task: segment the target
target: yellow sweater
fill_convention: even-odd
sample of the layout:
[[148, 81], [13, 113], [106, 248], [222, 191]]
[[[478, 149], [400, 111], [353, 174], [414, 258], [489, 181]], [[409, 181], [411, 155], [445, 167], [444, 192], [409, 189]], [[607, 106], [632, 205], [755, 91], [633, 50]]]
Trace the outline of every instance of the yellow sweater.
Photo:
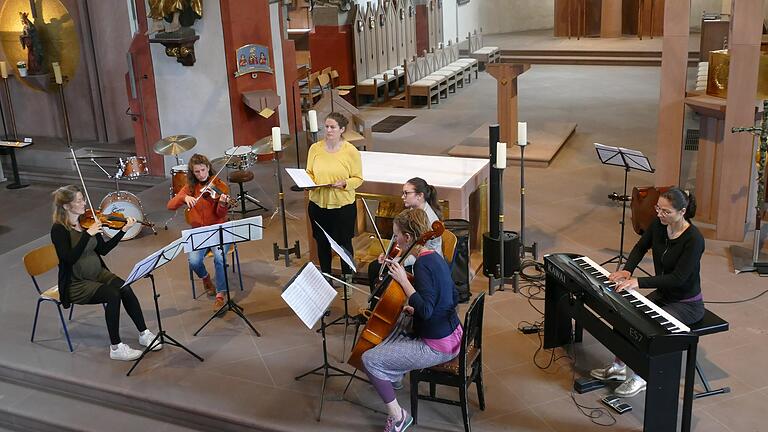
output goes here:
[[321, 208], [332, 209], [355, 203], [355, 191], [363, 182], [361, 157], [359, 151], [349, 142], [343, 141], [339, 150], [330, 154], [325, 147], [325, 140], [321, 140], [309, 147], [306, 171], [316, 184], [321, 185], [334, 183], [339, 180], [346, 180], [346, 189], [327, 187], [322, 187], [314, 189], [309, 192], [309, 199]]

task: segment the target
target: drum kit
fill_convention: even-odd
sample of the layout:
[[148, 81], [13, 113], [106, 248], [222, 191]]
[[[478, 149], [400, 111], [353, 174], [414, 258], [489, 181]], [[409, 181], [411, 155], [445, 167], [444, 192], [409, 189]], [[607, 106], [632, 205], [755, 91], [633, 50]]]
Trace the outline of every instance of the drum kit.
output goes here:
[[[149, 222], [139, 198], [133, 193], [126, 191], [121, 191], [119, 184], [120, 179], [133, 180], [149, 174], [148, 165], [145, 157], [135, 156], [119, 157], [93, 152], [87, 152], [75, 157], [79, 160], [90, 160], [109, 178], [115, 180], [116, 190], [107, 194], [102, 200], [99, 206], [100, 210], [106, 215], [117, 211], [127, 217], [132, 217], [141, 222]], [[127, 231], [122, 240], [128, 240], [134, 238], [142, 230], [142, 225], [138, 223]], [[115, 173], [111, 174], [96, 159], [114, 159]], [[104, 234], [111, 238], [119, 231], [108, 228], [104, 228]], [[154, 226], [150, 224], [152, 231], [156, 233]]]

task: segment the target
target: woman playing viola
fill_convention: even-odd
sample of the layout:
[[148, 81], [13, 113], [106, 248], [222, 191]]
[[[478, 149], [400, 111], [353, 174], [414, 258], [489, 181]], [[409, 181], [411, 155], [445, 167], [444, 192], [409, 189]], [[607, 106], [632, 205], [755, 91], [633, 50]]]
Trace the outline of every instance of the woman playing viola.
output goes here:
[[[228, 185], [217, 177], [211, 182], [212, 164], [205, 155], [195, 154], [189, 159], [187, 175], [187, 183], [167, 204], [168, 210], [175, 210], [186, 204], [187, 208], [186, 220], [194, 228], [208, 226], [225, 222], [228, 210]], [[207, 295], [216, 297], [213, 309], [218, 311], [224, 304], [224, 293], [226, 289], [226, 272], [224, 268], [224, 257], [221, 248], [213, 248], [196, 250], [187, 253], [191, 269], [202, 279]], [[203, 261], [209, 249], [213, 253], [216, 283], [212, 282]], [[224, 253], [228, 251], [229, 245], [224, 247]], [[203, 194], [204, 187], [207, 191]]]
[[[120, 303], [125, 308], [139, 332], [139, 345], [147, 346], [156, 338], [146, 326], [140, 304], [130, 286], [123, 287], [124, 281], [109, 270], [101, 257], [107, 254], [118, 244], [125, 234], [137, 221], [129, 216], [124, 226], [108, 242], [102, 238], [102, 223], [97, 219], [85, 230], [78, 219], [85, 213], [85, 201], [82, 193], [78, 187], [71, 185], [59, 188], [53, 194], [53, 223], [50, 234], [59, 262], [58, 286], [61, 304], [67, 309], [72, 304], [105, 304], [105, 317], [111, 345], [110, 350], [110, 358], [116, 360], [135, 360], [143, 353], [121, 342], [119, 331]], [[162, 349], [162, 344], [156, 342], [152, 349], [157, 350]]]
[[[398, 404], [392, 382], [402, 378], [405, 373], [412, 370], [430, 367], [453, 359], [459, 352], [463, 332], [456, 310], [458, 297], [446, 261], [434, 251], [414, 243], [430, 230], [427, 214], [422, 209], [406, 209], [395, 218], [393, 228], [395, 240], [400, 248], [405, 251], [413, 245], [409, 253], [415, 257], [412, 283], [401, 264], [392, 260], [385, 261], [391, 276], [402, 288], [408, 300], [399, 324], [391, 334], [382, 343], [363, 353], [362, 359], [365, 371], [378, 394], [386, 405], [389, 414], [384, 430], [388, 432], [403, 431], [412, 424], [413, 418]], [[407, 325], [408, 317], [412, 322], [412, 329], [409, 333], [403, 330]]]

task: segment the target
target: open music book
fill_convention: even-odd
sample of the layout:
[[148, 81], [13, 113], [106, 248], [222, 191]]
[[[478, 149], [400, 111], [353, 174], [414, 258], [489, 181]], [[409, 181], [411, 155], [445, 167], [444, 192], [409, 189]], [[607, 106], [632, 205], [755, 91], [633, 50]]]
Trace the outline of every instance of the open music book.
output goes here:
[[326, 184], [320, 185], [315, 184], [304, 169], [292, 168], [285, 168], [285, 170], [289, 175], [298, 187], [304, 189], [310, 189], [319, 187], [330, 186], [330, 184]]
[[336, 290], [332, 287], [317, 268], [311, 262], [307, 262], [288, 283], [284, 288], [281, 296], [286, 303], [290, 306], [306, 326], [311, 329], [326, 311], [337, 294]]

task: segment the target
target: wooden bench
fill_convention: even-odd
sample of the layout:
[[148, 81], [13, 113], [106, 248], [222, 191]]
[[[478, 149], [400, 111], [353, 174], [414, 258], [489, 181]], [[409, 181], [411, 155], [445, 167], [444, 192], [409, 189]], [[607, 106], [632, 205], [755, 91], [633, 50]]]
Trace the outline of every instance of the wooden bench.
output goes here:
[[482, 65], [498, 62], [500, 58], [500, 51], [498, 47], [492, 46], [483, 46], [482, 33], [477, 33], [476, 29], [473, 35], [471, 32], [468, 36], [468, 56], [475, 59]]

